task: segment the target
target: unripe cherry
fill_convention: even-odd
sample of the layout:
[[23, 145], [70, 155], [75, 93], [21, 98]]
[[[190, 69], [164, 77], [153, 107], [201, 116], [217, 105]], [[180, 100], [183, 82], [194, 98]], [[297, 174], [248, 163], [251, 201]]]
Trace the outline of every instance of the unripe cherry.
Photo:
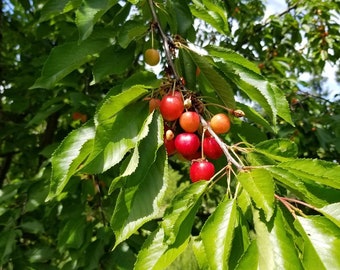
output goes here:
[[156, 49], [150, 48], [146, 50], [144, 54], [144, 59], [147, 64], [151, 66], [155, 66], [159, 63], [160, 59], [160, 55], [158, 51]]

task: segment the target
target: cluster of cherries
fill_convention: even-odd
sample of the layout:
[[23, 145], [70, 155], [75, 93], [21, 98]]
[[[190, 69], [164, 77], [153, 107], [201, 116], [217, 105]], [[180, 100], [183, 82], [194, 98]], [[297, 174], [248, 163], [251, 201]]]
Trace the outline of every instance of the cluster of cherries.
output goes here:
[[[159, 109], [165, 123], [164, 130], [164, 143], [169, 156], [178, 153], [191, 162], [190, 171], [190, 178], [192, 182], [203, 180], [209, 180], [215, 175], [215, 165], [206, 159], [214, 160], [219, 158], [223, 155], [223, 151], [214, 137], [213, 138], [207, 129], [201, 127], [201, 117], [195, 106], [193, 106], [191, 98], [184, 98], [181, 92], [177, 90], [171, 91], [163, 96], [161, 100], [154, 98], [150, 99], [149, 104], [150, 112], [155, 109]], [[227, 133], [230, 128], [230, 122], [229, 118], [226, 114], [220, 113], [213, 116], [208, 123], [213, 131], [217, 134]]]

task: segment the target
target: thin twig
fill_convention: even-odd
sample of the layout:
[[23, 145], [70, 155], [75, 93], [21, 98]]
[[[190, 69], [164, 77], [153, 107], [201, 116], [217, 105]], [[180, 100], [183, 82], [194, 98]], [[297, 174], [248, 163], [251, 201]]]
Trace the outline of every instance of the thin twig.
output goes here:
[[157, 14], [155, 10], [153, 1], [152, 0], [148, 0], [154, 23], [157, 28], [159, 32], [163, 42], [163, 46], [165, 50], [165, 54], [167, 59], [167, 62], [177, 82], [180, 78], [180, 77], [177, 72], [174, 65], [172, 58], [172, 55], [170, 51], [169, 44], [168, 45], [169, 40], [167, 36], [165, 34], [160, 26]]

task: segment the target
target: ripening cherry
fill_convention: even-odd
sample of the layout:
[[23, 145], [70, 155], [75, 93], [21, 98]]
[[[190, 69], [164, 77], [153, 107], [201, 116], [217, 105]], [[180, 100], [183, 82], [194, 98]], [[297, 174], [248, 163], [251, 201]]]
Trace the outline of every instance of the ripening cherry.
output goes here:
[[220, 158], [223, 154], [223, 151], [217, 142], [215, 138], [211, 137], [205, 137], [203, 141], [203, 151], [205, 156], [210, 159], [216, 159]]
[[200, 146], [200, 142], [199, 138], [196, 134], [192, 133], [181, 133], [177, 135], [175, 139], [175, 146], [178, 152], [184, 156], [190, 156], [195, 154], [199, 148]]
[[160, 103], [161, 101], [159, 99], [155, 98], [151, 98], [149, 101], [149, 111], [150, 113], [156, 109], [158, 109], [160, 107]]
[[198, 113], [191, 111], [187, 111], [182, 114], [179, 119], [179, 123], [182, 129], [187, 132], [193, 132], [197, 131], [200, 125], [200, 118]]
[[163, 117], [166, 121], [173, 121], [179, 118], [184, 110], [184, 106], [182, 98], [180, 98], [176, 95], [168, 94], [163, 97], [160, 103], [160, 111]]
[[204, 180], [208, 181], [214, 176], [215, 172], [215, 169], [214, 164], [206, 160], [197, 160], [199, 161], [195, 161], [191, 164], [190, 171], [190, 178], [192, 182], [196, 182], [200, 180]]
[[210, 126], [212, 129], [216, 134], [220, 134], [227, 133], [230, 129], [230, 121], [229, 117], [226, 114], [220, 113], [213, 116], [210, 121]]

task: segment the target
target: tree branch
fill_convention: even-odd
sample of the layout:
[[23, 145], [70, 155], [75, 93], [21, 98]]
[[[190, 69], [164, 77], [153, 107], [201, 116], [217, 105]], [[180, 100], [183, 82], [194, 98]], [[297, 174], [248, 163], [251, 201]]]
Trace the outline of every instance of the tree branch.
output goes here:
[[158, 30], [163, 42], [163, 48], [164, 46], [167, 62], [170, 68], [172, 73], [177, 81], [181, 78], [180, 77], [177, 72], [174, 65], [172, 58], [172, 56], [169, 45], [169, 39], [165, 34], [160, 26], [159, 22], [158, 17], [155, 10], [153, 0], [148, 0], [152, 15], [154, 23]]
[[201, 122], [204, 128], [208, 130], [210, 134], [214, 137], [217, 143], [218, 143], [226, 157], [229, 162], [236, 166], [236, 167], [239, 171], [243, 169], [244, 166], [237, 161], [230, 153], [226, 145], [221, 139], [211, 128], [204, 118], [201, 116], [200, 115]]

